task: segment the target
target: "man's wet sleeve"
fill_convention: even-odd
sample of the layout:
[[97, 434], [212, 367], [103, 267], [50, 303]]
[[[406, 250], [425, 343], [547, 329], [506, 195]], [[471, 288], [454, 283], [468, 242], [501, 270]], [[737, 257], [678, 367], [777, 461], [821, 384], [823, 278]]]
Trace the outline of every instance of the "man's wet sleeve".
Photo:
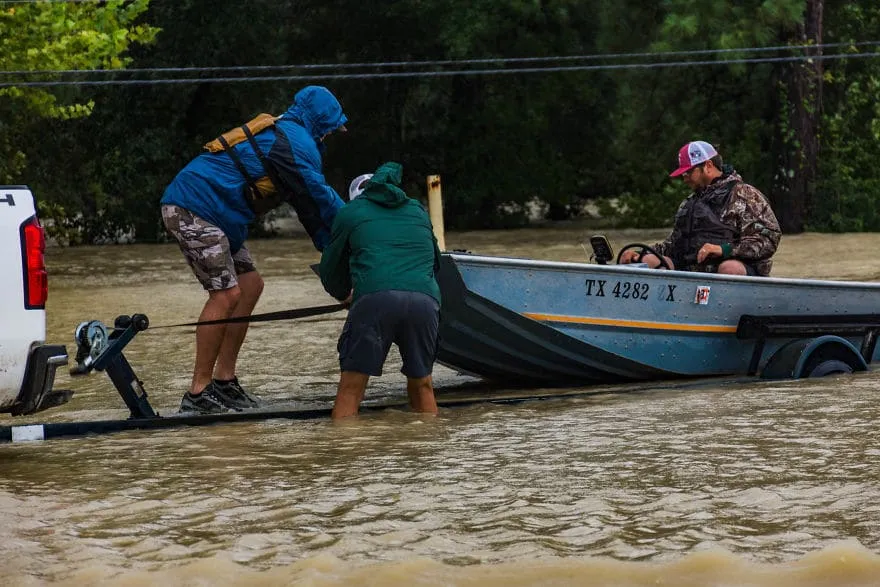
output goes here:
[[322, 251], [330, 239], [330, 231], [337, 213], [344, 202], [326, 180], [323, 174], [321, 156], [314, 144], [306, 146], [291, 144], [285, 133], [278, 131], [276, 143], [270, 151], [268, 157], [291, 198], [291, 202], [300, 220], [310, 235], [317, 249]]
[[349, 262], [350, 258], [350, 246], [348, 242], [349, 231], [343, 218], [338, 218], [333, 224], [331, 236], [328, 244], [323, 250], [320, 265], [320, 276], [323, 287], [330, 295], [339, 300], [347, 298], [352, 288]]
[[681, 238], [681, 234], [678, 228], [678, 223], [674, 220], [678, 219], [687, 201], [686, 199], [680, 204], [673, 221], [673, 229], [665, 240], [654, 244], [652, 248], [661, 255], [672, 258], [675, 247], [676, 241]]
[[781, 236], [781, 230], [777, 219], [769, 203], [763, 194], [755, 188], [747, 184], [742, 184], [738, 189], [731, 204], [732, 212], [736, 215], [740, 233], [740, 239], [732, 246], [732, 257], [748, 260], [758, 260], [769, 259], [776, 252]]

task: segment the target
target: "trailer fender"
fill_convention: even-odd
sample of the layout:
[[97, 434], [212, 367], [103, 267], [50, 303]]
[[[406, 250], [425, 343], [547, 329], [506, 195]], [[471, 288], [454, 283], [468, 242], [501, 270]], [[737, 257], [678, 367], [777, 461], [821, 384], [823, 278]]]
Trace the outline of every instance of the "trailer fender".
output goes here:
[[794, 340], [784, 345], [771, 356], [761, 373], [761, 377], [767, 379], [775, 379], [819, 377], [836, 374], [849, 374], [860, 371], [866, 371], [868, 366], [858, 349], [846, 339], [831, 334], [817, 337]]

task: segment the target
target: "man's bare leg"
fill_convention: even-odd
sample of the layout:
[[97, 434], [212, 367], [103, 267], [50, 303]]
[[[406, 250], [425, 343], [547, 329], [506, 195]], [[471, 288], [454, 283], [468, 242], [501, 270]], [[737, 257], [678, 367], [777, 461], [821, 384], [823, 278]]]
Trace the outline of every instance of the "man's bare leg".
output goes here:
[[[191, 393], [195, 395], [199, 393], [211, 382], [215, 364], [221, 347], [226, 329], [226, 325], [221, 325], [200, 326], [196, 328], [196, 358], [191, 388]], [[241, 290], [237, 285], [229, 289], [209, 292], [209, 297], [199, 317], [199, 322], [229, 318], [241, 296]]]
[[351, 371], [342, 371], [340, 379], [338, 389], [333, 408], [331, 418], [335, 420], [355, 416], [357, 415], [360, 403], [363, 399], [366, 387], [369, 379], [369, 375]]
[[741, 261], [733, 259], [729, 259], [724, 261], [718, 266], [718, 274], [743, 275], [748, 275], [745, 265]]
[[[236, 375], [236, 367], [237, 359], [248, 329], [249, 323], [246, 322], [226, 325], [214, 368], [214, 378], [220, 380], [232, 380]], [[229, 317], [241, 317], [251, 315], [262, 293], [264, 284], [262, 278], [258, 272], [252, 271], [238, 275], [238, 285], [241, 291], [240, 297]]]
[[409, 402], [412, 410], [416, 412], [432, 414], [438, 414], [438, 409], [434, 393], [432, 381], [432, 376], [430, 375], [420, 378], [407, 378], [407, 391], [409, 398]]

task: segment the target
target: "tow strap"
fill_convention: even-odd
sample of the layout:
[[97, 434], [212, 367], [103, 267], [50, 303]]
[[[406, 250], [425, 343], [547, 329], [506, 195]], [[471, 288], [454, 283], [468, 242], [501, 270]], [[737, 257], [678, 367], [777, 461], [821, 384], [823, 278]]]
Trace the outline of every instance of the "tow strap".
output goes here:
[[261, 322], [302, 318], [332, 313], [345, 309], [347, 306], [340, 303], [328, 305], [300, 308], [231, 318], [157, 326], [148, 326], [149, 330], [179, 327], [216, 325], [251, 322]]

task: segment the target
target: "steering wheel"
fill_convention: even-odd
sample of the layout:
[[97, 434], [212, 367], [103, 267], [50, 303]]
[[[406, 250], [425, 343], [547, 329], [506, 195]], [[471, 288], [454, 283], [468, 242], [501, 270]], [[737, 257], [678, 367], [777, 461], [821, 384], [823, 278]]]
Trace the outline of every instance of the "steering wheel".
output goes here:
[[660, 263], [659, 267], [669, 270], [671, 270], [664, 257], [661, 255], [650, 246], [640, 243], [633, 243], [623, 246], [619, 251], [615, 262], [619, 265], [623, 254], [626, 250], [637, 248], [641, 250], [637, 260], [640, 263], [646, 252], [654, 255], [659, 259]]

